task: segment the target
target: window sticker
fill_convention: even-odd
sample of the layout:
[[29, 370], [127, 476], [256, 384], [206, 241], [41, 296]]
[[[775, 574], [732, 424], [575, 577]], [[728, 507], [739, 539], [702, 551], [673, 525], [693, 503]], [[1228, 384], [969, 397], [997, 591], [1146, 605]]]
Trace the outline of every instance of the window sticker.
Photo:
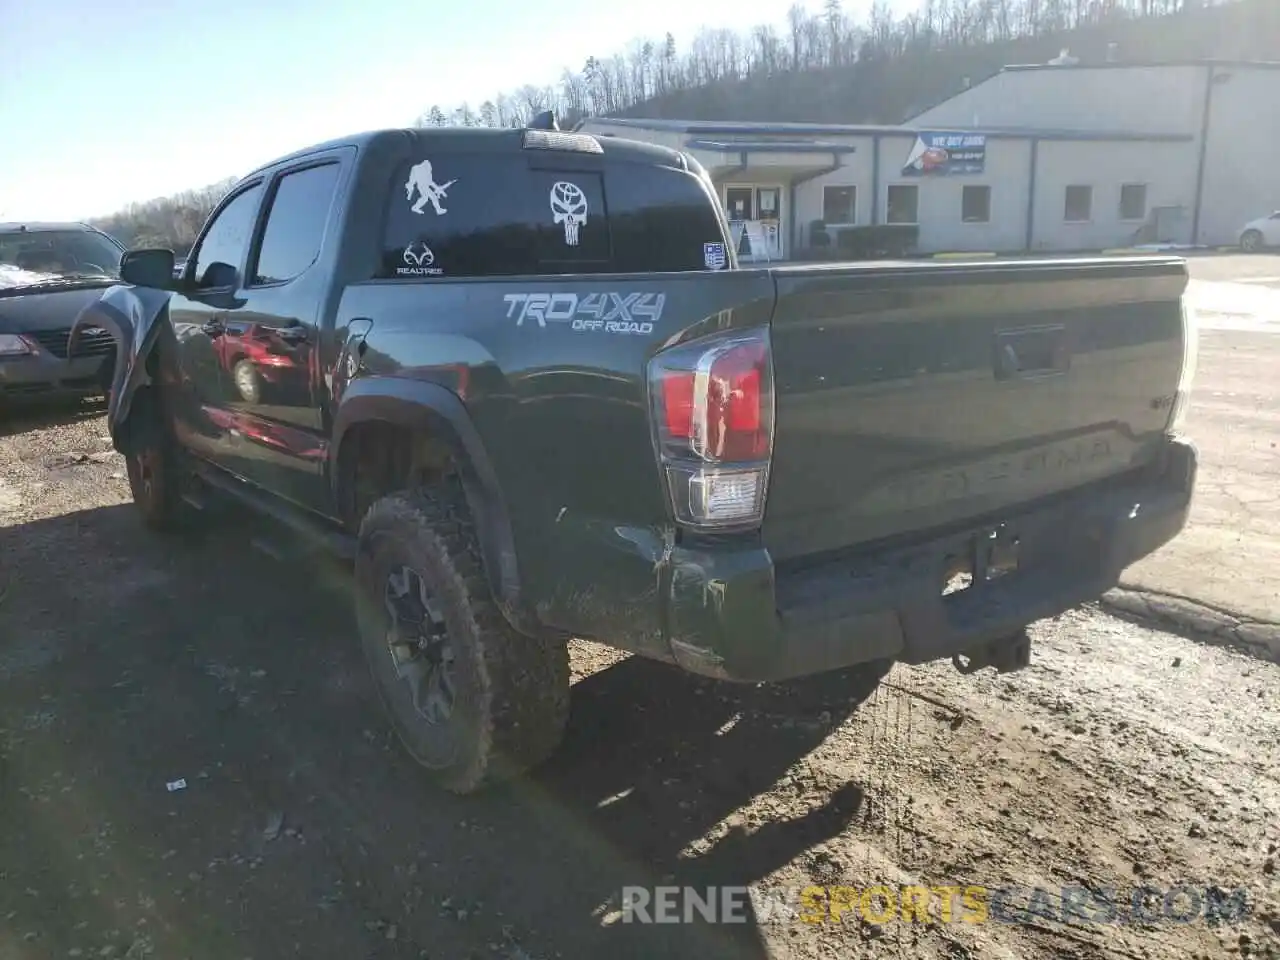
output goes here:
[[410, 209], [417, 214], [425, 214], [425, 205], [430, 204], [438, 216], [448, 213], [440, 201], [447, 198], [447, 190], [458, 180], [454, 179], [441, 184], [435, 183], [433, 169], [430, 160], [425, 159], [410, 168], [405, 186], [407, 200], [412, 201], [416, 191], [418, 197], [417, 201], [413, 202]]
[[443, 273], [442, 269], [436, 266], [434, 253], [424, 241], [416, 241], [405, 248], [402, 257], [405, 266], [396, 268], [396, 274], [400, 276], [439, 276]]
[[714, 270], [723, 270], [727, 264], [727, 256], [724, 242], [705, 242], [703, 246], [704, 263], [707, 269]]
[[577, 184], [567, 181], [556, 181], [550, 192], [550, 207], [556, 224], [563, 224], [565, 242], [566, 246], [579, 246], [579, 229], [588, 219], [588, 203], [584, 192]]

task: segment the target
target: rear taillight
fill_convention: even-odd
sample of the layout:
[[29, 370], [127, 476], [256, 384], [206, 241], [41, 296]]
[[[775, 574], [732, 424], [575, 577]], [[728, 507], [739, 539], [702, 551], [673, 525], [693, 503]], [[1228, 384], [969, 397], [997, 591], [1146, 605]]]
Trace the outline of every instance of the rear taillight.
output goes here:
[[650, 360], [649, 383], [658, 449], [677, 520], [688, 527], [708, 529], [756, 527], [762, 522], [773, 438], [774, 399], [770, 348], [767, 328], [709, 338], [664, 351]]
[[1188, 409], [1191, 391], [1198, 367], [1199, 327], [1198, 319], [1194, 306], [1189, 305], [1184, 297], [1182, 304], [1182, 324], [1183, 354], [1178, 383], [1166, 431], [1174, 434], [1183, 427]]

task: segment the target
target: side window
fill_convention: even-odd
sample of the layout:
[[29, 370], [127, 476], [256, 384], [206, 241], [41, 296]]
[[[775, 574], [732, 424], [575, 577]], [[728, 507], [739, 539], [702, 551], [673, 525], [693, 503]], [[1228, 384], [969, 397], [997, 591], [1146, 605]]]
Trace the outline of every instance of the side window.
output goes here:
[[824, 185], [823, 190], [823, 220], [826, 225], [852, 225], [857, 223], [857, 187], [852, 185]]
[[1140, 221], [1145, 219], [1147, 214], [1147, 186], [1143, 184], [1125, 184], [1121, 186], [1119, 206], [1119, 219], [1123, 221]]
[[914, 185], [888, 185], [886, 199], [886, 223], [891, 224], [901, 224], [914, 225], [919, 223], [918, 216], [918, 188]]
[[411, 278], [499, 276], [537, 273], [531, 225], [526, 222], [523, 181], [528, 169], [521, 156], [496, 154], [472, 155], [453, 153], [406, 162], [398, 169], [389, 185], [380, 277]]
[[335, 162], [287, 173], [278, 182], [272, 199], [255, 266], [251, 269], [252, 285], [284, 282], [299, 276], [316, 261], [319, 254], [336, 187], [340, 166]]
[[194, 255], [195, 266], [192, 275], [198, 288], [221, 282], [221, 277], [206, 277], [209, 266], [214, 263], [223, 263], [239, 269], [250, 242], [262, 192], [262, 184], [258, 183], [245, 189], [220, 210], [210, 225]]
[[610, 229], [600, 174], [530, 169], [527, 155], [513, 153], [446, 153], [405, 163], [389, 185], [380, 277], [415, 279], [532, 275], [541, 273], [602, 272], [611, 270]]
[[657, 165], [628, 163], [611, 166], [606, 177], [615, 268], [619, 272], [682, 272], [724, 268], [729, 263], [718, 203], [708, 193], [703, 181], [693, 173]]
[[965, 185], [962, 190], [962, 221], [966, 223], [989, 223], [991, 218], [991, 187], [984, 185]]
[[1088, 222], [1092, 215], [1092, 187], [1088, 185], [1067, 185], [1064, 191], [1064, 222]]

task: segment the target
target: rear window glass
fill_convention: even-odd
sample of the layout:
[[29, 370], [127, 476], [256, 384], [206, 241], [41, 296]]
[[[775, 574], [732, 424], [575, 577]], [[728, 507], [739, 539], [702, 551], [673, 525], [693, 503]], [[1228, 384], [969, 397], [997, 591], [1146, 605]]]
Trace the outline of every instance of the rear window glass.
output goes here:
[[547, 167], [545, 155], [534, 169], [525, 154], [444, 154], [407, 163], [399, 169], [389, 192], [380, 273], [385, 278], [420, 279], [577, 273], [715, 270], [723, 266], [723, 231], [714, 205], [697, 177], [680, 171], [632, 163], [605, 165], [605, 174]]
[[404, 164], [389, 192], [381, 276], [407, 278], [503, 276], [574, 272], [604, 272], [612, 270], [608, 218], [599, 174], [530, 169], [523, 155], [441, 153], [438, 158]]
[[708, 195], [701, 181], [694, 174], [659, 166], [630, 165], [610, 172], [608, 183], [611, 227], [615, 256], [623, 272], [694, 271], [728, 267], [724, 242], [724, 233], [717, 207]]

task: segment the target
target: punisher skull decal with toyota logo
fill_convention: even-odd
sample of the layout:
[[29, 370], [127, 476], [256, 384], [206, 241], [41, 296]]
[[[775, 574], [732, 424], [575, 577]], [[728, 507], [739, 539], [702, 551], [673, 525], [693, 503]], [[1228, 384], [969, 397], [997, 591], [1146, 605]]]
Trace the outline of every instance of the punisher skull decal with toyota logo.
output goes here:
[[563, 224], [565, 242], [566, 246], [579, 246], [579, 227], [587, 222], [588, 205], [585, 193], [577, 184], [566, 181], [556, 181], [550, 192], [550, 207], [556, 224]]

